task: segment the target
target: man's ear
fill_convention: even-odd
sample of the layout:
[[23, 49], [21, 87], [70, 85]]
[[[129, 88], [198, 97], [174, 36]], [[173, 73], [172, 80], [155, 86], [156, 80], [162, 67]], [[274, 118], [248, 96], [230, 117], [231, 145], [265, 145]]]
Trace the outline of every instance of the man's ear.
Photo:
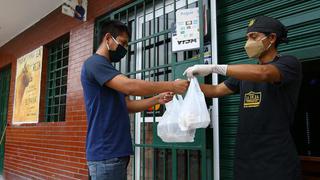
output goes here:
[[277, 36], [275, 33], [271, 33], [269, 36], [269, 40], [273, 45], [275, 43], [278, 37]]
[[112, 46], [112, 42], [109, 41], [113, 41], [112, 36], [110, 33], [106, 33], [103, 39], [103, 43], [106, 45], [110, 48], [111, 48], [113, 47], [110, 47], [110, 43]]
[[106, 33], [104, 37], [104, 41], [106, 42], [110, 40], [111, 36], [111, 34], [110, 33]]

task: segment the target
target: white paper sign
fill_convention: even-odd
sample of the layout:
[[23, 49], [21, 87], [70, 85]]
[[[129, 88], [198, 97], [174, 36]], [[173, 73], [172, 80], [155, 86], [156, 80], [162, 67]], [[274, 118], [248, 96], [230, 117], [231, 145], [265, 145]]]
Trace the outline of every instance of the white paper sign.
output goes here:
[[197, 8], [192, 8], [188, 9], [181, 9], [176, 11], [176, 17], [175, 32], [172, 33], [172, 51], [176, 52], [177, 51], [181, 51], [194, 49], [198, 49], [200, 46], [199, 17], [199, 9]]

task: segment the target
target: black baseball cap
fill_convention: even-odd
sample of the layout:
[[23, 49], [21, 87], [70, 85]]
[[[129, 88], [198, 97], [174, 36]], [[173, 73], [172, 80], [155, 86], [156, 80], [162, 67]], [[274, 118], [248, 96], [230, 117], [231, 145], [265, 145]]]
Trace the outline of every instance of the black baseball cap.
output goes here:
[[259, 16], [255, 18], [250, 20], [249, 23], [247, 31], [247, 33], [252, 32], [270, 33], [274, 33], [276, 34], [279, 41], [279, 43], [288, 43], [288, 40], [287, 35], [288, 31], [286, 27], [279, 21], [273, 18], [265, 16]]

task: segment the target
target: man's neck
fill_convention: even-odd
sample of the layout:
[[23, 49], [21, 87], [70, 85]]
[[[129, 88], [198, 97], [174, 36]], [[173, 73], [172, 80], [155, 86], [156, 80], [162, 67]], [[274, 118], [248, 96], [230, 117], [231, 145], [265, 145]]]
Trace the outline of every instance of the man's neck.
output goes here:
[[100, 46], [96, 52], [96, 54], [106, 57], [109, 62], [110, 60], [109, 51], [107, 49]]
[[274, 60], [274, 59], [278, 54], [277, 50], [275, 49], [271, 49], [268, 51], [259, 58], [259, 63], [262, 64], [266, 64]]

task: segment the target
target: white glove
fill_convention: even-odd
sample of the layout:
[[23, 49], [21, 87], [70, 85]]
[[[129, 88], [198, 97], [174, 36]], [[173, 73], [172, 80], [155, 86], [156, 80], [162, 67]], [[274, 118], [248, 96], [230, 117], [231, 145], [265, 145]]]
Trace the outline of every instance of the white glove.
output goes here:
[[184, 71], [183, 75], [185, 75], [189, 78], [190, 78], [196, 75], [202, 76], [206, 76], [212, 73], [215, 73], [220, 74], [226, 76], [227, 70], [227, 66], [229, 65], [213, 65], [209, 64], [211, 65], [195, 65], [188, 68]]

